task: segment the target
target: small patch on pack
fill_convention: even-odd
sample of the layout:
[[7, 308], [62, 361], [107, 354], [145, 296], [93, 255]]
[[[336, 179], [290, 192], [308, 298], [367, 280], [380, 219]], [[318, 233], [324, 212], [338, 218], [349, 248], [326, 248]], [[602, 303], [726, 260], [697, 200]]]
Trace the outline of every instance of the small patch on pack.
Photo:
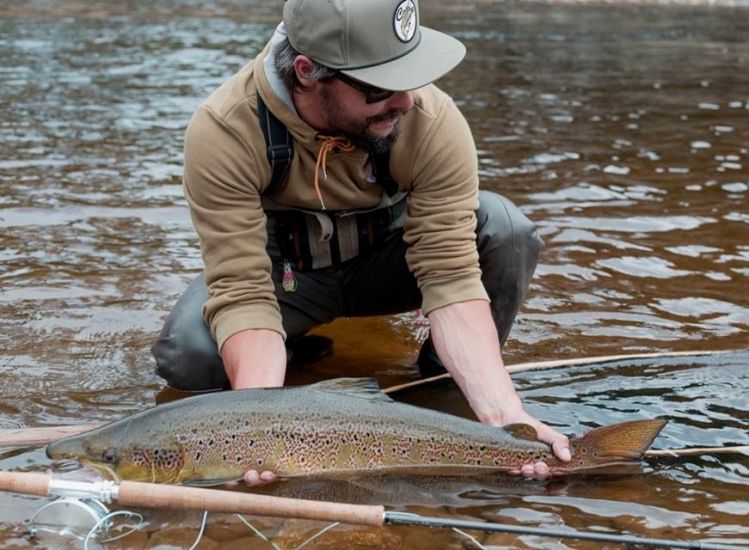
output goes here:
[[296, 278], [292, 270], [291, 263], [285, 260], [283, 269], [282, 286], [283, 290], [288, 293], [295, 292], [297, 289], [298, 283]]

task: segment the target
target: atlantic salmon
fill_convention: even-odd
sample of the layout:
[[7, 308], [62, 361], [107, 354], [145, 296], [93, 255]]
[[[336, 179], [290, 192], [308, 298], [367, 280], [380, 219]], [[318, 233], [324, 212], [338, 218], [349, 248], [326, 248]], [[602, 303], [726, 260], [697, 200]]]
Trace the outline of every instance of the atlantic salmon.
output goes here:
[[86, 432], [48, 444], [47, 455], [53, 459], [72, 458], [104, 468], [123, 480], [210, 485], [241, 479], [246, 470], [271, 471], [281, 478], [304, 476], [334, 478], [389, 474], [467, 476], [514, 470], [529, 462], [546, 461], [553, 475], [596, 469], [622, 463], [637, 463], [665, 424], [663, 420], [635, 420], [594, 429], [581, 437], [571, 439], [572, 461], [565, 463], [555, 458], [548, 445], [537, 441], [534, 428], [521, 424], [498, 428], [463, 418], [397, 402], [385, 395], [374, 380], [342, 378], [305, 386], [227, 391], [191, 397], [157, 406]]

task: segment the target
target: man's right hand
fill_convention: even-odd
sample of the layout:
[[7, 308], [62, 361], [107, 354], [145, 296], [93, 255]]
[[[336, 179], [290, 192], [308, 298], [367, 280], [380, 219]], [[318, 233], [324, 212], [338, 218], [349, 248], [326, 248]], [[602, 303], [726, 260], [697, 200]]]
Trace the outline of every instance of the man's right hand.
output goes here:
[[[267, 329], [249, 329], [234, 334], [225, 341], [221, 349], [221, 355], [232, 389], [241, 389], [283, 386], [286, 367], [286, 350], [282, 336], [278, 332]], [[255, 486], [273, 483], [277, 478], [273, 472], [267, 471], [248, 470], [243, 476], [245, 483], [249, 486]]]

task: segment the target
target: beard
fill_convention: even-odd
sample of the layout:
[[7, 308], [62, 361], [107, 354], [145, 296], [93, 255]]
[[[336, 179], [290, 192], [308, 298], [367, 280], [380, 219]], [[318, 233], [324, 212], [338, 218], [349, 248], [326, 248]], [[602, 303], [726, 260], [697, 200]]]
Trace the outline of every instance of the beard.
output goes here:
[[346, 138], [355, 146], [377, 154], [387, 153], [397, 140], [399, 133], [399, 122], [395, 124], [392, 131], [386, 136], [377, 135], [369, 131], [370, 124], [404, 115], [407, 110], [401, 109], [392, 109], [384, 113], [361, 120], [355, 118], [344, 112], [340, 105], [327, 89], [323, 89], [321, 94], [323, 115], [328, 127], [336, 129], [338, 134]]

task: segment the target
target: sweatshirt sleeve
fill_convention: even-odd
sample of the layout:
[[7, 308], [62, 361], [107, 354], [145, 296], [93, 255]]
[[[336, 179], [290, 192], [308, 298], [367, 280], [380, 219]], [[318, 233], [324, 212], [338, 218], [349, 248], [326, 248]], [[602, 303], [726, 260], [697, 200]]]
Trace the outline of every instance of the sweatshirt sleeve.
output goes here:
[[261, 206], [260, 192], [267, 177], [264, 173], [264, 161], [253, 147], [228, 124], [207, 106], [203, 105], [198, 109], [187, 129], [185, 143], [184, 188], [193, 223], [199, 236], [205, 268], [205, 276], [210, 296], [203, 307], [203, 314], [220, 349], [227, 338], [242, 330], [258, 328], [270, 329], [285, 335], [271, 277], [271, 262], [266, 251], [266, 217]]
[[423, 297], [422, 308], [426, 313], [451, 304], [475, 299], [488, 300], [488, 296], [482, 283], [476, 241], [476, 220], [475, 211], [478, 207], [478, 178], [477, 155], [470, 127], [452, 100], [446, 95], [425, 133], [416, 155], [411, 179], [412, 185], [406, 217], [404, 239], [408, 245], [407, 261], [416, 278]]

